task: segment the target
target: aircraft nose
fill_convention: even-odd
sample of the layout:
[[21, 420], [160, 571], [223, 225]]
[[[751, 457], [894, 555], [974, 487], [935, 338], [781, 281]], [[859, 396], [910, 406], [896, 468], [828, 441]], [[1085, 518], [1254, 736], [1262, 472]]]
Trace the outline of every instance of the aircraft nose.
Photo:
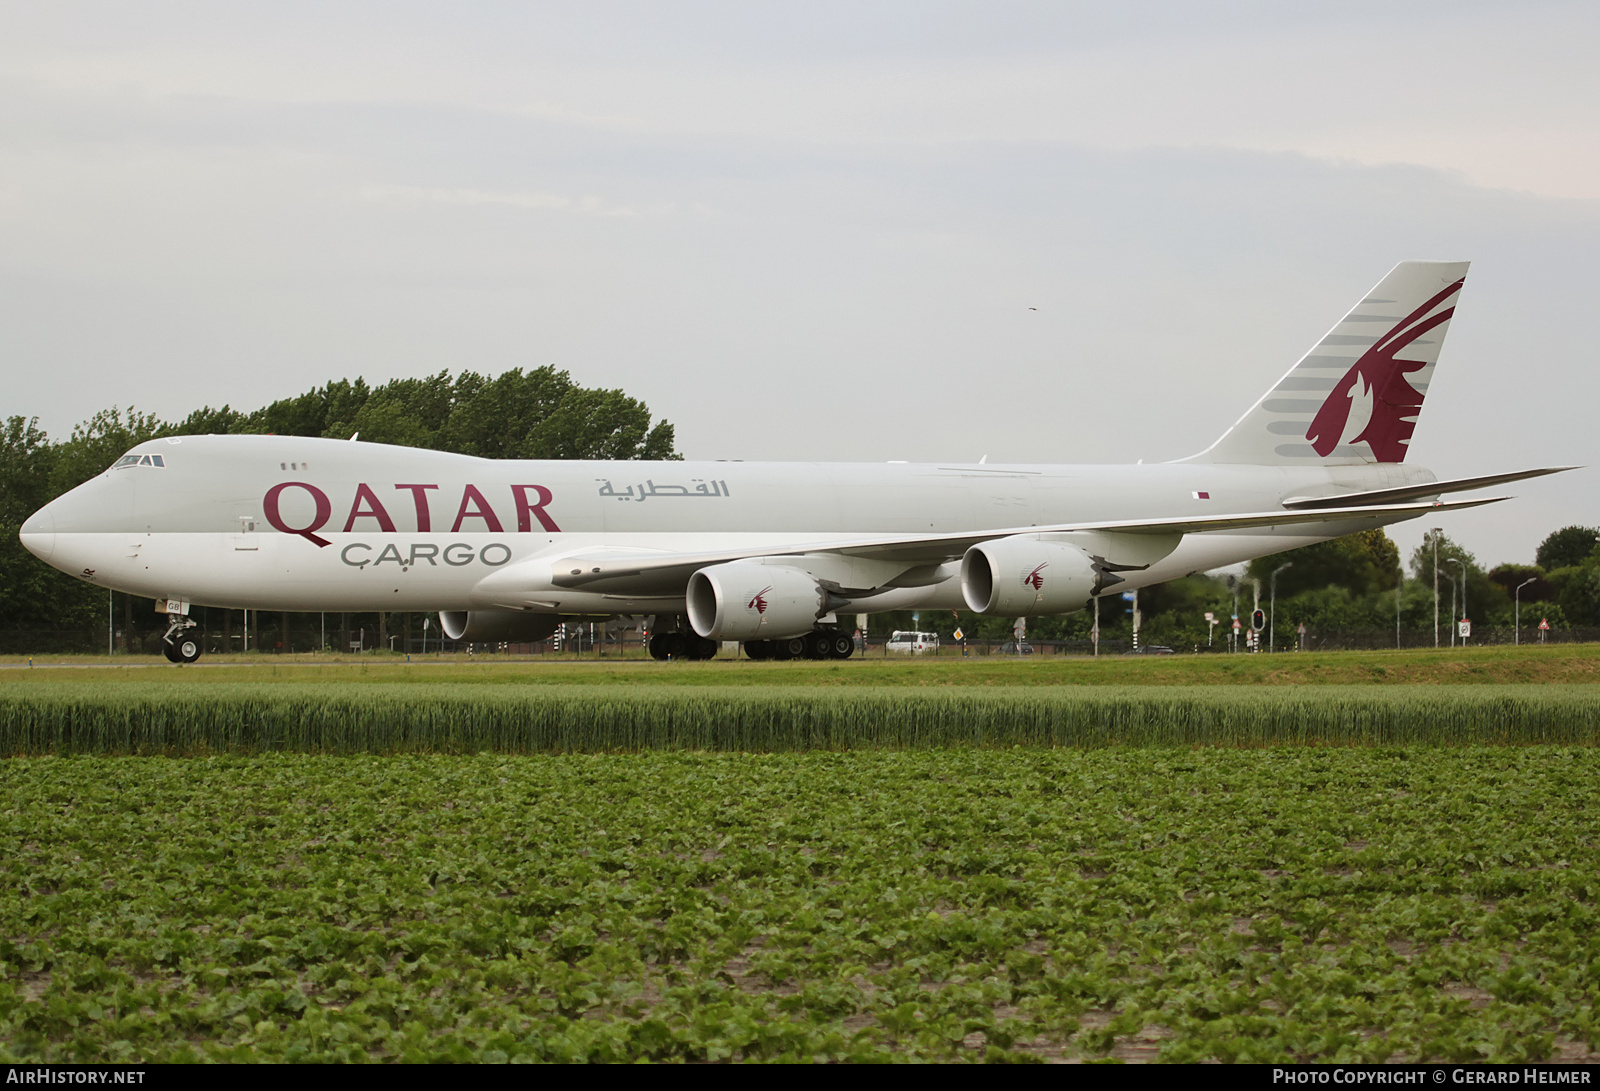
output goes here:
[[55, 543], [55, 522], [48, 505], [29, 517], [20, 528], [19, 537], [24, 547], [42, 560], [48, 562], [53, 554]]

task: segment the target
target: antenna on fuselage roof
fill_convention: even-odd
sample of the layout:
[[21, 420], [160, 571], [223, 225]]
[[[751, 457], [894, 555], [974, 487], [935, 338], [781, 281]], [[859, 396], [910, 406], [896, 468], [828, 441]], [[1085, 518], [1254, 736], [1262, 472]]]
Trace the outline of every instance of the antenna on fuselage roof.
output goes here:
[[357, 442], [359, 435], [359, 430], [358, 432], [353, 433], [349, 441], [352, 442]]

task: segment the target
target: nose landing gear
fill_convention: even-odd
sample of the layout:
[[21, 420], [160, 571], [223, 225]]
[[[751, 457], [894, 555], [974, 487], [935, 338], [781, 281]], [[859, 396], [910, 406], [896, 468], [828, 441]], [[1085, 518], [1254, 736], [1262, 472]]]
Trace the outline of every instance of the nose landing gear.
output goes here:
[[162, 650], [166, 658], [172, 663], [193, 663], [200, 658], [202, 649], [199, 637], [189, 632], [198, 626], [184, 614], [169, 613], [169, 626], [162, 638]]

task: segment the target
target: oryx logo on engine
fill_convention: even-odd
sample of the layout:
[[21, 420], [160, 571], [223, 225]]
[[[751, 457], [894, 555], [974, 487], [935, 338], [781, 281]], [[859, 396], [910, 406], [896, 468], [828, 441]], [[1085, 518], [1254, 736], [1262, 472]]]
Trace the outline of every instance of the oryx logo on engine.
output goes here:
[[1039, 565], [1026, 575], [1022, 577], [1022, 584], [1036, 591], [1042, 590], [1043, 581], [1042, 570], [1048, 566], [1048, 561]]
[[768, 607], [768, 604], [765, 596], [773, 590], [773, 586], [769, 584], [749, 600], [746, 605], [746, 609], [754, 609], [759, 613], [764, 615]]

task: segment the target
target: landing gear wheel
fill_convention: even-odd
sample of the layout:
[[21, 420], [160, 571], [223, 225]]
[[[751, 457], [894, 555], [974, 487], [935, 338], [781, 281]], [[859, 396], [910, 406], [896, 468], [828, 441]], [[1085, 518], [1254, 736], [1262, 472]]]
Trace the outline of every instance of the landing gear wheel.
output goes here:
[[777, 660], [788, 660], [802, 658], [806, 651], [806, 642], [804, 638], [799, 636], [772, 641], [773, 653], [771, 658]]
[[657, 633], [650, 637], [649, 652], [653, 660], [662, 660], [685, 657], [684, 635], [680, 633]]
[[718, 643], [714, 640], [696, 635], [684, 634], [683, 639], [685, 649], [684, 656], [690, 660], [701, 661], [713, 659], [719, 649]]
[[831, 658], [841, 660], [847, 659], [853, 654], [855, 645], [854, 639], [848, 634], [841, 632], [830, 633], [829, 650]]
[[831, 653], [831, 634], [820, 630], [814, 630], [804, 636], [804, 654], [806, 658], [816, 660], [829, 658]]
[[193, 663], [200, 658], [202, 648], [199, 638], [190, 632], [198, 627], [188, 618], [179, 614], [169, 614], [169, 626], [162, 638], [162, 651], [169, 661], [175, 663]]
[[765, 640], [752, 640], [743, 642], [743, 648], [747, 657], [755, 662], [773, 658], [772, 642]]

